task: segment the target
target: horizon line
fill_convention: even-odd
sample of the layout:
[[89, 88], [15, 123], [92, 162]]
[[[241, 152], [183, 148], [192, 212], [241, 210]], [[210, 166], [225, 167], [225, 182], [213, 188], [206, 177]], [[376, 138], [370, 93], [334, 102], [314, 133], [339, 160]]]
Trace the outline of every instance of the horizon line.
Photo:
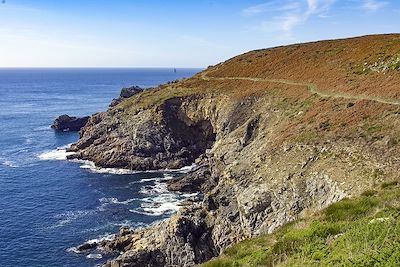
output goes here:
[[203, 69], [208, 68], [203, 66], [201, 67], [157, 67], [159, 66], [151, 67], [114, 67], [116, 66], [110, 67], [90, 67], [92, 66], [78, 67], [79, 66], [73, 67], [69, 66], [65, 67], [19, 67], [4, 67], [0, 66], [0, 69]]

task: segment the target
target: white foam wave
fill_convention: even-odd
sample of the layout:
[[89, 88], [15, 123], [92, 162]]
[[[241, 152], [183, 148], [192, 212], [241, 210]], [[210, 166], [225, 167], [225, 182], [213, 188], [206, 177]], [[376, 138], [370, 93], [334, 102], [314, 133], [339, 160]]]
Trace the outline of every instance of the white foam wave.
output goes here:
[[12, 168], [16, 168], [20, 167], [14, 162], [9, 160], [4, 160], [1, 164], [7, 167]]
[[194, 169], [196, 166], [197, 165], [193, 163], [193, 164], [189, 166], [185, 166], [179, 169], [173, 169], [170, 171], [174, 171], [182, 173], [187, 173]]
[[[128, 169], [120, 168], [104, 168], [96, 166], [94, 162], [87, 160], [75, 160], [75, 159], [71, 161], [74, 161], [82, 164], [80, 168], [89, 170], [90, 172], [102, 174], [128, 175], [142, 173], [187, 173], [191, 171], [196, 165], [194, 164], [180, 168], [181, 169], [163, 169], [157, 170], [137, 171]], [[169, 179], [173, 177], [169, 176], [164, 178]], [[146, 179], [142, 179], [141, 181], [146, 182]], [[150, 178], [153, 179], [158, 179], [156, 178]]]
[[161, 177], [147, 178], [136, 181], [131, 182], [128, 184], [148, 183], [149, 182], [157, 182], [169, 180], [173, 179], [174, 177], [171, 175], [165, 173], [164, 172], [163, 177]]
[[166, 183], [156, 182], [155, 181], [154, 185], [148, 186], [144, 186], [140, 189], [139, 193], [149, 195], [156, 195], [169, 192], [168, 191]]
[[121, 201], [114, 197], [108, 197], [110, 198], [103, 197], [105, 198], [100, 198], [99, 200], [101, 204], [97, 209], [99, 211], [105, 211], [105, 209], [107, 206], [112, 204], [117, 205], [128, 205], [134, 201], [140, 201], [141, 199], [134, 198]]
[[68, 152], [65, 150], [54, 150], [56, 151], [51, 151], [45, 152], [39, 155], [39, 159], [44, 160], [66, 160], [67, 158], [67, 156], [75, 154], [72, 152]]
[[[177, 169], [147, 170], [149, 171], [137, 171], [128, 169], [120, 168], [104, 168], [96, 166], [94, 162], [87, 160], [78, 160], [74, 159], [70, 161], [76, 162], [81, 164], [80, 168], [89, 170], [94, 173], [104, 174], [127, 175], [141, 173], [169, 173], [173, 172], [182, 173], [186, 173], [193, 169], [196, 165], [194, 164]], [[75, 154], [75, 152], [67, 152], [67, 149], [73, 144], [68, 144], [58, 148], [54, 150], [46, 151], [38, 155], [39, 160], [67, 160], [68, 156]], [[142, 179], [143, 182], [146, 182], [146, 179]], [[156, 177], [151, 179], [157, 179]], [[169, 177], [165, 177], [166, 179]]]
[[194, 197], [198, 195], [198, 193], [186, 194], [168, 192], [167, 185], [168, 184], [157, 181], [153, 185], [149, 185], [143, 186], [139, 192], [145, 195], [149, 196], [141, 199], [142, 203], [140, 204], [140, 208], [132, 209], [128, 210], [131, 212], [151, 216], [158, 216], [175, 213], [179, 210], [181, 203], [189, 198]]
[[129, 209], [130, 212], [143, 215], [152, 216], [159, 216], [152, 213], [146, 212], [139, 209]]
[[33, 127], [33, 131], [46, 131], [51, 129], [51, 127], [47, 125], [45, 126], [41, 126], [34, 128]]
[[118, 200], [118, 198], [111, 197], [109, 198], [101, 198], [99, 199], [100, 203], [105, 204], [121, 204], [126, 205], [136, 200], [139, 200], [136, 198], [129, 199], [122, 201]]
[[[185, 166], [179, 169], [165, 169], [157, 170], [137, 171], [128, 169], [120, 168], [104, 168], [96, 166], [94, 162], [87, 160], [80, 160], [74, 159], [70, 161], [76, 162], [82, 164], [80, 168], [89, 170], [90, 172], [102, 174], [127, 175], [142, 173], [187, 173], [191, 171], [197, 165], [193, 164], [189, 166]], [[75, 154], [75, 152], [67, 152], [67, 149], [73, 144], [69, 144], [64, 146], [60, 147], [54, 150], [44, 152], [37, 157], [42, 160], [66, 160], [69, 155]], [[146, 182], [146, 179], [142, 179], [143, 182]], [[151, 179], [156, 179], [155, 177]], [[167, 179], [168, 177], [164, 177]]]
[[105, 174], [109, 174], [124, 175], [137, 173], [136, 171], [128, 170], [130, 169], [114, 168], [103, 168], [96, 166], [93, 162], [85, 160], [73, 160], [75, 161], [82, 164], [80, 167], [80, 168], [89, 170], [90, 171], [94, 173]]
[[[88, 244], [97, 244], [102, 242], [103, 241], [110, 241], [114, 239], [115, 238], [115, 234], [111, 234], [107, 233], [103, 235], [102, 235], [97, 238], [88, 240], [85, 242], [83, 243]], [[81, 251], [76, 247], [72, 247], [65, 250], [68, 252], [72, 252], [78, 254], [82, 253], [85, 251]]]
[[173, 213], [178, 211], [180, 207], [178, 202], [175, 203], [163, 203], [157, 207], [144, 207], [143, 210], [148, 213], [154, 216], [160, 216], [164, 214], [168, 214]]
[[115, 238], [115, 234], [112, 234], [106, 233], [96, 238], [92, 239], [89, 240], [84, 243], [93, 244], [97, 244], [103, 241], [110, 241], [114, 239]]
[[92, 253], [90, 254], [89, 254], [85, 257], [88, 259], [97, 259], [95, 260], [100, 259], [103, 257], [102, 254], [98, 253]]
[[182, 201], [177, 194], [167, 193], [166, 193], [150, 198], [144, 198], [142, 203], [141, 204], [141, 208], [147, 215], [158, 216], [166, 214], [170, 214], [175, 212], [179, 210], [180, 206], [179, 206]]
[[199, 195], [198, 191], [197, 193], [192, 193], [182, 194], [181, 196], [185, 198], [189, 198], [198, 196]]
[[68, 211], [64, 213], [59, 214], [54, 216], [54, 218], [58, 219], [58, 222], [50, 228], [56, 228], [61, 227], [70, 223], [76, 220], [84, 217], [94, 213], [96, 211], [92, 210], [78, 210], [76, 211]]
[[170, 202], [158, 204], [155, 204], [155, 203], [150, 206], [148, 206], [142, 205], [141, 209], [134, 209], [129, 210], [130, 212], [151, 216], [159, 216], [168, 214], [172, 214], [178, 211], [180, 207], [179, 205], [180, 201], [175, 201], [177, 202]]
[[82, 231], [79, 232], [83, 234], [89, 233], [98, 232], [103, 230], [117, 227], [118, 228], [124, 227], [128, 227], [132, 229], [138, 229], [143, 228], [149, 226], [149, 224], [147, 223], [134, 221], [126, 219], [127, 220], [125, 220], [118, 222], [109, 222], [100, 226], [95, 227], [82, 230]]
[[45, 152], [44, 152], [37, 157], [41, 160], [66, 160], [68, 156], [72, 155], [76, 152], [67, 152], [67, 148], [68, 148], [72, 145], [70, 144], [60, 147], [57, 148], [57, 149]]
[[72, 253], [78, 254], [81, 253], [77, 248], [78, 247], [73, 247], [69, 248], [65, 251]]
[[141, 179], [141, 180], [133, 182], [131, 183], [144, 183], [151, 182], [153, 181], [158, 182], [162, 180], [162, 177], [157, 177], [155, 178]]

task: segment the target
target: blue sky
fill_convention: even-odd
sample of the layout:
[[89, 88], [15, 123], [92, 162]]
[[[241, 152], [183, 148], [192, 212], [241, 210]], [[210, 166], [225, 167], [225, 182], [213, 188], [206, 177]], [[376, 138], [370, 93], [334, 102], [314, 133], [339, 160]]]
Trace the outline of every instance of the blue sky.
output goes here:
[[2, 5], [0, 0], [0, 67], [205, 67], [250, 50], [307, 41], [338, 38], [377, 33], [387, 33], [400, 32], [400, 0], [271, 0], [267, 1], [247, 0], [75, 0], [58, 1], [54, 0], [7, 0]]

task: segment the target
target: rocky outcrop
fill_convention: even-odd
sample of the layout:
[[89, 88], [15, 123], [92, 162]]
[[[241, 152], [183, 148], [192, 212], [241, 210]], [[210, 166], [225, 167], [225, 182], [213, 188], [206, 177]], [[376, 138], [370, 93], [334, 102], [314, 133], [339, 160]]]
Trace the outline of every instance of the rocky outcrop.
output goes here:
[[212, 181], [209, 166], [205, 165], [197, 167], [185, 176], [165, 181], [168, 185], [168, 191], [176, 191], [189, 193], [198, 192], [204, 192], [209, 190], [216, 185], [216, 181]]
[[63, 131], [79, 131], [85, 126], [88, 121], [90, 117], [89, 116], [83, 117], [73, 117], [66, 115], [62, 115], [55, 119], [55, 120], [51, 127], [52, 128], [56, 130]]
[[141, 87], [137, 86], [130, 86], [132, 87], [122, 88], [120, 94], [120, 95], [117, 99], [113, 99], [110, 105], [110, 107], [113, 107], [117, 105], [123, 101], [124, 99], [129, 98], [143, 91], [143, 90]]
[[206, 119], [197, 121], [192, 120], [184, 115], [179, 109], [182, 100], [177, 98], [167, 101], [153, 110], [146, 110], [137, 115], [133, 115], [129, 120], [125, 120], [122, 113], [107, 112], [94, 115], [83, 129], [81, 138], [77, 144], [71, 146], [70, 150], [77, 152], [69, 158], [89, 159], [99, 166], [117, 168], [126, 168], [138, 170], [177, 168], [189, 165], [209, 148], [215, 140], [215, 133], [210, 121]]
[[220, 254], [225, 248], [246, 238], [270, 232], [312, 210], [318, 210], [349, 195], [353, 177], [364, 172], [364, 168], [341, 164], [340, 170], [325, 167], [338, 165], [337, 161], [327, 154], [343, 154], [342, 147], [354, 147], [354, 154], [361, 153], [357, 147], [349, 144], [342, 144], [315, 146], [287, 144], [271, 152], [268, 134], [281, 119], [281, 114], [275, 111], [261, 113], [259, 109], [273, 110], [274, 104], [266, 98], [250, 99], [239, 101], [220, 96], [211, 96], [199, 98], [191, 97], [170, 99], [153, 109], [141, 111], [127, 120], [122, 111], [102, 113], [93, 116], [88, 124], [82, 131], [82, 139], [73, 147], [80, 157], [92, 160], [102, 166], [115, 166], [142, 169], [178, 168], [196, 162], [197, 167], [185, 176], [168, 182], [168, 189], [183, 192], [201, 191], [204, 198], [199, 202], [185, 206], [169, 220], [150, 228], [117, 235], [116, 239], [100, 244], [105, 250], [123, 253], [115, 261], [109, 262], [106, 266], [187, 266], [194, 266]]
[[[285, 224], [319, 210], [345, 197], [357, 195], [383, 181], [397, 176], [400, 169], [400, 163], [397, 159], [400, 147], [397, 135], [400, 130], [398, 107], [375, 101], [346, 97], [350, 89], [337, 96], [329, 92], [329, 97], [314, 94], [301, 83], [283, 80], [287, 78], [323, 84], [336, 80], [342, 84], [334, 90], [344, 90], [345, 85], [354, 86], [358, 90], [361, 85], [375, 82], [379, 78], [388, 85], [395, 86], [399, 75], [397, 71], [388, 78], [379, 75], [364, 77], [349, 73], [349, 49], [357, 49], [357, 55], [362, 59], [371, 54], [367, 48], [364, 56], [360, 51], [365, 42], [355, 42], [341, 50], [333, 50], [337, 45], [328, 42], [317, 51], [314, 44], [263, 51], [255, 51], [215, 66], [189, 79], [137, 94], [104, 112], [93, 115], [82, 130], [80, 140], [71, 147], [75, 158], [91, 160], [98, 166], [128, 168], [138, 170], [177, 168], [196, 163], [197, 167], [185, 176], [168, 182], [168, 189], [184, 192], [201, 191], [202, 200], [184, 206], [172, 218], [146, 229], [121, 231], [114, 240], [102, 242], [99, 246], [105, 250], [121, 253], [118, 258], [107, 263], [106, 266], [194, 266], [218, 255], [231, 245], [244, 239], [271, 232]], [[329, 62], [320, 56], [335, 53], [334, 67], [314, 65]], [[298, 61], [282, 60], [282, 56], [295, 57], [303, 56], [302, 66]], [[342, 58], [337, 54], [342, 51], [346, 53]], [[244, 79], [245, 74], [252, 79]], [[269, 55], [278, 54], [276, 58]]]

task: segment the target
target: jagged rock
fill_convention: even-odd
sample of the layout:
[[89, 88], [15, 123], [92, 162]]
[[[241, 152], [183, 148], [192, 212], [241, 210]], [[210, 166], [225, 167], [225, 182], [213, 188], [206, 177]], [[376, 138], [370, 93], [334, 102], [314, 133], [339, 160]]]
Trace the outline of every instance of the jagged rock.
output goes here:
[[72, 117], [64, 114], [55, 119], [55, 120], [51, 128], [62, 131], [79, 131], [85, 126], [88, 121], [90, 117], [89, 116], [83, 117]]
[[211, 174], [207, 165], [198, 167], [188, 174], [182, 177], [177, 178], [167, 181], [168, 186], [168, 190], [173, 191], [185, 192], [190, 193], [198, 192], [207, 190], [207, 188], [211, 187], [216, 184], [209, 183], [211, 182], [210, 176]]
[[124, 100], [124, 99], [129, 98], [143, 91], [143, 90], [141, 87], [137, 86], [130, 86], [132, 87], [122, 88], [121, 90], [119, 98], [115, 99], [113, 99], [110, 105], [110, 107], [113, 107], [117, 105]]
[[85, 243], [77, 247], [77, 251], [82, 252], [89, 250], [91, 250], [97, 247], [98, 244], [96, 242], [93, 242], [89, 243]]

